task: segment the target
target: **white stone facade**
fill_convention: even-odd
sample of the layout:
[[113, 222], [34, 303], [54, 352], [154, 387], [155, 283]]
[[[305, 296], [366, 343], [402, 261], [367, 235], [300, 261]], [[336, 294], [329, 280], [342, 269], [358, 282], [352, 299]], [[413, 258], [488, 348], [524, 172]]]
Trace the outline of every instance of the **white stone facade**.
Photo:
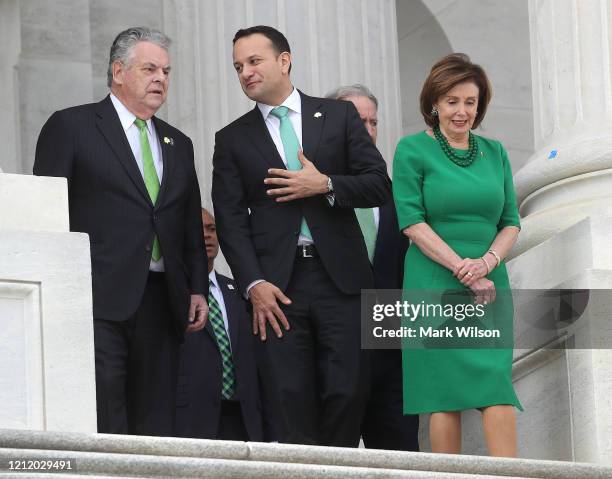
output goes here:
[[0, 405], [0, 427], [18, 429], [55, 430], [96, 432], [96, 412], [90, 255], [88, 235], [69, 232], [66, 179], [46, 178], [0, 173], [0, 318], [3, 330], [0, 340]]

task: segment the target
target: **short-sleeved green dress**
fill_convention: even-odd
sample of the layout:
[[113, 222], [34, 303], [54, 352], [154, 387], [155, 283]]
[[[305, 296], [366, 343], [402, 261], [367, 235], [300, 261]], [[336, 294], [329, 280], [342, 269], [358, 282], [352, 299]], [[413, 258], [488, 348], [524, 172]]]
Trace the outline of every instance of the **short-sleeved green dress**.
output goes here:
[[[459, 166], [446, 157], [437, 140], [424, 132], [402, 138], [396, 149], [393, 167], [393, 193], [401, 230], [413, 224], [425, 222], [461, 257], [478, 258], [487, 252], [499, 230], [510, 225], [520, 227], [511, 170], [506, 151], [498, 141], [477, 136], [479, 151], [473, 163], [466, 167]], [[511, 378], [512, 348], [434, 349], [403, 348], [404, 414], [414, 414], [447, 411], [457, 411], [503, 404], [512, 405], [522, 409], [513, 387]], [[408, 249], [405, 260], [404, 291], [466, 289], [447, 269], [424, 255], [415, 244]], [[487, 275], [495, 284], [497, 291], [509, 289], [508, 275], [504, 263]], [[510, 331], [511, 335], [512, 312], [510, 307]]]

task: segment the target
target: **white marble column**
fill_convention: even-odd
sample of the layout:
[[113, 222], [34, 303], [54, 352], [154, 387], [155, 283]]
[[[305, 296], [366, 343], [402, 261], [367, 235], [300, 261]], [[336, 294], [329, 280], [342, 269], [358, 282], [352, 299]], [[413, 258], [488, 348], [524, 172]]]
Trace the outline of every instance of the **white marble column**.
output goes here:
[[516, 253], [521, 252], [545, 240], [565, 228], [590, 215], [612, 215], [612, 209], [612, 96], [610, 46], [611, 40], [612, 10], [607, 0], [529, 0], [531, 36], [535, 153], [516, 175], [515, 181], [524, 226]]
[[20, 160], [20, 145], [19, 112], [18, 85], [16, 71], [20, 49], [21, 49], [19, 4], [17, 0], [0, 0], [0, 83], [1, 87], [0, 92], [0, 142], [4, 154], [0, 160], [0, 171], [15, 173], [21, 171]]
[[19, 2], [21, 35], [21, 48], [17, 70], [19, 93], [19, 127], [21, 138], [21, 161], [16, 173], [32, 173], [36, 141], [43, 124], [54, 111], [76, 105], [92, 102], [92, 74], [90, 38], [90, 13], [88, 0], [65, 0], [50, 2], [43, 0], [24, 0]]
[[[523, 358], [515, 363], [515, 383], [526, 412], [519, 419], [520, 444], [529, 446], [525, 452], [541, 457], [612, 464], [612, 402], [612, 351], [608, 348], [612, 337], [610, 324], [612, 273], [612, 251], [609, 246], [612, 229], [612, 97], [610, 54], [612, 13], [606, 0], [529, 0], [530, 11], [535, 153], [514, 177], [522, 218], [522, 230], [509, 267], [511, 283], [514, 289], [587, 289], [591, 291], [587, 307], [577, 321], [578, 326], [561, 346], [567, 346], [552, 356], [546, 345], [518, 352]], [[515, 319], [517, 326], [534, 320], [517, 311]]]

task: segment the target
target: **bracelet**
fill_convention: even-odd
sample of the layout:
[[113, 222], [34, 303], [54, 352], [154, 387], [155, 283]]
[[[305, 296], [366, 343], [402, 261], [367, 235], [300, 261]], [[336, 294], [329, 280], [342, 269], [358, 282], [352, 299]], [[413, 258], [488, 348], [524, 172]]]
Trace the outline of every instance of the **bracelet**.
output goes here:
[[485, 260], [484, 256], [480, 258], [484, 263], [486, 267], [487, 271], [487, 274], [489, 274], [491, 270], [490, 266], [486, 259]]
[[488, 253], [491, 253], [495, 258], [497, 262], [496, 268], [497, 267], [500, 265], [501, 261], [501, 259], [498, 253], [491, 249], [490, 250], [489, 248]]

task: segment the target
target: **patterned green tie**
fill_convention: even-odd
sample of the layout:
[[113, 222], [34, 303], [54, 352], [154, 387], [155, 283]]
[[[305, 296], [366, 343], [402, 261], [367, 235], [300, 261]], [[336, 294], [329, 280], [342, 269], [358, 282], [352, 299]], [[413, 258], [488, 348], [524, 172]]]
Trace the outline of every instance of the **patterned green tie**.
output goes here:
[[[298, 158], [298, 151], [300, 147], [298, 139], [288, 116], [287, 116], [289, 109], [284, 106], [275, 107], [271, 112], [271, 114], [280, 119], [280, 133], [287, 163], [287, 169], [293, 171], [302, 169], [302, 165]], [[312, 239], [312, 236], [306, 222], [305, 218], [302, 218], [300, 233], [310, 239]]]
[[373, 263], [373, 261], [377, 236], [377, 229], [375, 221], [373, 209], [371, 208], [355, 208], [355, 212], [364, 238], [370, 262]]
[[212, 293], [212, 289], [216, 285], [209, 279], [209, 287], [210, 291], [208, 297], [209, 313], [208, 318], [213, 330], [221, 354], [222, 364], [222, 395], [223, 399], [231, 399], [235, 390], [235, 375], [229, 338], [225, 328], [222, 313], [220, 307], [216, 299]]
[[[135, 123], [139, 130], [139, 134], [143, 166], [144, 180], [146, 188], [150, 196], [152, 203], [155, 205], [158, 195], [160, 187], [160, 184], [154, 164], [151, 150], [148, 138], [146, 121], [138, 118], [135, 119]], [[162, 255], [161, 253], [161, 249], [157, 235], [155, 234], [152, 252], [152, 259], [155, 261], [159, 261]]]

